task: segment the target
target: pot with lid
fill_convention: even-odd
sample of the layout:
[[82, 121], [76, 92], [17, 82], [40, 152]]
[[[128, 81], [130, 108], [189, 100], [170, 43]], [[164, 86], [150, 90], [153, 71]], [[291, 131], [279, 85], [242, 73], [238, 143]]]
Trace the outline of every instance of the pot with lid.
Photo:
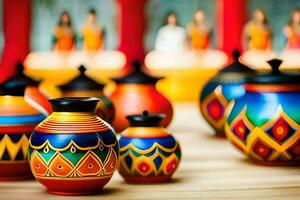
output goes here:
[[100, 100], [99, 101], [96, 108], [96, 114], [101, 118], [107, 122], [110, 123], [113, 121], [115, 113], [115, 109], [113, 104], [111, 100], [105, 95], [104, 94], [103, 90], [105, 86], [105, 84], [96, 81], [89, 77], [85, 74], [86, 70], [86, 69], [82, 64], [78, 69], [80, 73], [80, 74], [68, 82], [62, 85], [61, 85], [57, 87], [61, 90], [63, 98], [64, 97], [96, 97]]
[[274, 165], [275, 164], [296, 164], [300, 158], [300, 109], [299, 105], [300, 93], [300, 78], [298, 75], [281, 72], [278, 68], [283, 61], [276, 59], [268, 61], [272, 68], [272, 71], [267, 73], [257, 73], [249, 77], [248, 82], [244, 86], [246, 92], [244, 96], [232, 102], [230, 107], [232, 107], [225, 126], [226, 134], [229, 140], [241, 151], [252, 159], [261, 163]]
[[202, 115], [210, 125], [214, 128], [216, 132], [216, 136], [225, 137], [224, 129], [224, 125], [226, 120], [226, 113], [227, 107], [230, 101], [237, 98], [241, 97], [245, 94], [245, 90], [242, 85], [247, 82], [247, 75], [254, 72], [253, 70], [243, 64], [239, 60], [240, 55], [239, 51], [235, 50], [232, 54], [234, 62], [228, 66], [223, 68], [216, 76], [207, 83], [201, 93], [200, 98], [200, 108]]
[[133, 71], [123, 77], [117, 78], [111, 78], [116, 84], [116, 88], [114, 92], [110, 96], [110, 97], [114, 104], [116, 109], [116, 113], [114, 123], [113, 121], [113, 126], [118, 133], [124, 130], [129, 126], [126, 116], [141, 112], [146, 109], [150, 112], [157, 113], [162, 113], [167, 116], [162, 120], [162, 124], [165, 128], [170, 124], [173, 114], [173, 110], [171, 102], [162, 94], [157, 90], [155, 86], [157, 82], [162, 78], [160, 77], [154, 77], [142, 70], [142, 65], [137, 61], [133, 63]]

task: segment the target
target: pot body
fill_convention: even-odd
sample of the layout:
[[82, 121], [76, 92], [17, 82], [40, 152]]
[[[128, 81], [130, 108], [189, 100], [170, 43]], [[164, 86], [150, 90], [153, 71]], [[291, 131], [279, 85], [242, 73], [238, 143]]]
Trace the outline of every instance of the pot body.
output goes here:
[[27, 158], [27, 154], [28, 144], [29, 138], [35, 126], [45, 118], [43, 114], [26, 102], [24, 96], [0, 96], [0, 180], [18, 180], [23, 179], [32, 178], [32, 176]]
[[123, 131], [119, 141], [120, 143], [120, 160], [118, 170], [121, 175], [127, 182], [136, 183], [154, 183], [168, 181], [174, 173], [178, 166], [181, 158], [181, 151], [180, 146], [173, 136], [168, 133], [164, 128], [158, 127], [130, 127]]
[[[251, 91], [246, 91], [245, 95], [234, 102], [225, 127], [226, 133], [229, 140], [240, 150], [251, 158], [262, 163], [271, 164], [295, 164], [300, 157], [300, 109], [299, 105], [300, 89], [295, 91], [254, 91], [259, 87], [255, 86]], [[279, 87], [275, 85], [274, 88]]]
[[129, 115], [143, 112], [145, 109], [152, 113], [163, 113], [167, 116], [162, 122], [163, 127], [167, 127], [170, 123], [173, 116], [173, 109], [171, 104], [169, 100], [156, 90], [155, 85], [151, 84], [117, 84], [115, 91], [111, 94], [110, 98], [115, 106], [116, 113], [114, 121], [113, 126], [118, 133], [124, 130], [129, 126], [128, 122], [125, 117]]
[[245, 94], [245, 90], [243, 86], [244, 81], [240, 80], [236, 81], [219, 81], [218, 79], [214, 79], [208, 82], [202, 91], [200, 97], [200, 109], [203, 117], [211, 126], [216, 132], [216, 136], [225, 137], [224, 127], [226, 119], [226, 113], [228, 105], [230, 101], [241, 97]]
[[102, 91], [96, 90], [72, 90], [68, 91], [64, 91], [63, 93], [63, 97], [95, 97], [99, 98], [99, 102], [97, 105], [96, 110], [95, 110], [97, 115], [102, 119], [111, 124], [114, 118], [115, 114], [115, 109], [114, 105], [110, 99], [106, 96], [104, 95]]
[[53, 112], [49, 117], [37, 126], [30, 139], [29, 152], [29, 158], [32, 172], [36, 179], [47, 188], [48, 192], [63, 195], [83, 195], [97, 192], [102, 189], [105, 184], [110, 180], [117, 166], [119, 153], [119, 146], [114, 131], [109, 124], [98, 117], [93, 113], [87, 112]]
[[48, 99], [40, 90], [38, 86], [39, 85], [29, 85], [31, 86], [27, 86], [25, 92], [25, 97], [30, 104], [35, 108], [47, 116], [52, 113], [52, 109], [51, 105], [48, 101]]

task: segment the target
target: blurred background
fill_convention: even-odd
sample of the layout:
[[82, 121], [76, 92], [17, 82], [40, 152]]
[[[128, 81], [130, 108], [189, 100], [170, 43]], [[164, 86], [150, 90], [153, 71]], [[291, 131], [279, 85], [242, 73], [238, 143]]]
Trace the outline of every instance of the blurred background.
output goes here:
[[[27, 74], [33, 77], [43, 79], [45, 83], [44, 87], [49, 91], [49, 96], [57, 96], [53, 85], [61, 84], [69, 80], [78, 73], [75, 69], [81, 64], [85, 64], [90, 75], [94, 78], [109, 83], [108, 92], [112, 90], [113, 86], [109, 81], [110, 77], [130, 72], [132, 61], [136, 59], [145, 64], [148, 70], [155, 75], [165, 76], [166, 78], [158, 83], [158, 89], [175, 101], [197, 101], [200, 89], [207, 81], [231, 60], [231, 52], [237, 48], [242, 54], [241, 61], [255, 69], [267, 69], [265, 61], [273, 57], [286, 58], [283, 67], [294, 69], [300, 62], [298, 58], [298, 46], [300, 35], [298, 24], [300, 1], [294, 0], [265, 0], [172, 0], [172, 4], [165, 0], [91, 0], [87, 1], [73, 0], [0, 0], [0, 53], [1, 57], [0, 72], [0, 82], [4, 81], [14, 74], [16, 64], [20, 59], [25, 65]], [[182, 49], [173, 49], [166, 44], [162, 45], [165, 36], [172, 41], [172, 31], [159, 35], [164, 28], [168, 13], [175, 16], [179, 34], [183, 29], [185, 43]], [[65, 10], [71, 22], [71, 29], [73, 46], [68, 49], [60, 49], [56, 47], [59, 40], [57, 34], [60, 18]], [[101, 36], [99, 48], [91, 50], [85, 47], [84, 27], [96, 22], [91, 28], [98, 28]], [[259, 20], [260, 13], [263, 15], [262, 24], [258, 23], [257, 27], [249, 28]], [[204, 45], [197, 47], [193, 46], [193, 40]], [[89, 14], [93, 9], [95, 19], [91, 19]], [[196, 23], [197, 11], [202, 11], [198, 16], [200, 22]], [[57, 80], [56, 75], [63, 73], [65, 75]], [[184, 91], [187, 86], [192, 87], [189, 92]], [[250, 34], [257, 35], [256, 42], [251, 41], [255, 37]], [[290, 25], [293, 17], [295, 25]], [[251, 42], [259, 44], [257, 48]], [[296, 43], [290, 46], [289, 41]], [[291, 37], [290, 30], [294, 31]], [[257, 14], [257, 9], [262, 12]], [[177, 36], [175, 32], [174, 41]], [[195, 32], [192, 26], [196, 27]]]

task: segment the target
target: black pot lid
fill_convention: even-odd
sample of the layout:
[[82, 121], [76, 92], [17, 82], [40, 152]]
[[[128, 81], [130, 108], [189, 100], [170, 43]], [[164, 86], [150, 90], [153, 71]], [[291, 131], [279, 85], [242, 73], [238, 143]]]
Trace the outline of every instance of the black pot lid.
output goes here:
[[273, 83], [292, 84], [300, 84], [300, 76], [296, 74], [288, 73], [280, 71], [279, 68], [281, 64], [284, 61], [277, 59], [273, 59], [266, 62], [271, 66], [272, 70], [269, 72], [264, 72], [266, 73], [260, 72], [258, 72], [249, 76], [248, 81], [248, 83], [253, 83], [268, 84]]
[[96, 106], [99, 101], [99, 99], [94, 97], [64, 97], [62, 98], [50, 99], [49, 101], [51, 104], [54, 112], [92, 112], [95, 110]]
[[165, 118], [165, 114], [161, 114], [149, 113], [149, 112], [145, 110], [141, 115], [130, 115], [126, 116], [126, 117], [129, 122], [130, 126], [137, 127], [156, 127], [160, 126], [161, 121]]
[[6, 95], [19, 96], [23, 96], [25, 91], [26, 86], [33, 85], [37, 85], [41, 82], [36, 80], [35, 80], [27, 76], [23, 73], [24, 69], [24, 67], [22, 63], [20, 62], [18, 62], [16, 66], [17, 70], [17, 74], [4, 82], [0, 84], [0, 95]]
[[24, 69], [24, 67], [22, 63], [20, 62], [18, 62], [16, 66], [17, 71], [16, 75], [10, 78], [3, 83], [3, 84], [8, 85], [27, 85], [25, 86], [32, 85], [37, 85], [41, 82], [37, 80], [35, 80], [27, 76], [23, 73]]
[[62, 91], [79, 90], [99, 90], [103, 89], [105, 85], [102, 83], [100, 83], [92, 79], [86, 75], [85, 74], [86, 69], [82, 64], [78, 69], [80, 72], [80, 74], [76, 77], [70, 81], [65, 84], [58, 86]]
[[236, 49], [232, 52], [232, 56], [234, 60], [233, 63], [223, 68], [219, 73], [237, 73], [250, 73], [254, 72], [254, 70], [243, 64], [239, 61], [239, 57], [241, 56], [240, 52]]
[[112, 80], [118, 84], [124, 83], [149, 84], [156, 84], [157, 81], [163, 78], [164, 77], [155, 77], [148, 74], [142, 70], [142, 66], [140, 62], [136, 60], [132, 64], [132, 68], [133, 70], [128, 74], [123, 77], [117, 77], [110, 79]]

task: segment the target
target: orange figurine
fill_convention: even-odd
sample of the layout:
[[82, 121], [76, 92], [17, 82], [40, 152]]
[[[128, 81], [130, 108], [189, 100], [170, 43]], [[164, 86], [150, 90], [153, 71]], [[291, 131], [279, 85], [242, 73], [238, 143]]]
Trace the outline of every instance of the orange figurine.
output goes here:
[[103, 30], [101, 26], [97, 22], [97, 17], [96, 10], [92, 9], [90, 9], [88, 13], [88, 16], [87, 21], [84, 26], [82, 31], [83, 37], [83, 48], [84, 50], [93, 51], [101, 50], [103, 47]]
[[300, 47], [300, 9], [296, 9], [291, 12], [290, 17], [288, 23], [284, 28], [284, 33], [287, 40], [286, 48], [289, 49], [299, 49]]
[[268, 21], [265, 13], [263, 9], [257, 8], [254, 12], [251, 20], [245, 25], [244, 30], [244, 35], [243, 40], [244, 38], [244, 48], [250, 50], [267, 50], [271, 48], [271, 30], [268, 24]]
[[203, 50], [209, 48], [210, 42], [211, 27], [208, 24], [205, 18], [205, 14], [204, 11], [199, 9], [195, 12], [193, 21], [188, 25], [187, 30], [190, 46], [192, 49], [197, 50]]
[[73, 29], [72, 26], [70, 14], [66, 11], [63, 11], [61, 14], [59, 21], [56, 27], [55, 27], [53, 40], [54, 46], [54, 50], [61, 51], [70, 51], [74, 49], [75, 47], [75, 34]]

